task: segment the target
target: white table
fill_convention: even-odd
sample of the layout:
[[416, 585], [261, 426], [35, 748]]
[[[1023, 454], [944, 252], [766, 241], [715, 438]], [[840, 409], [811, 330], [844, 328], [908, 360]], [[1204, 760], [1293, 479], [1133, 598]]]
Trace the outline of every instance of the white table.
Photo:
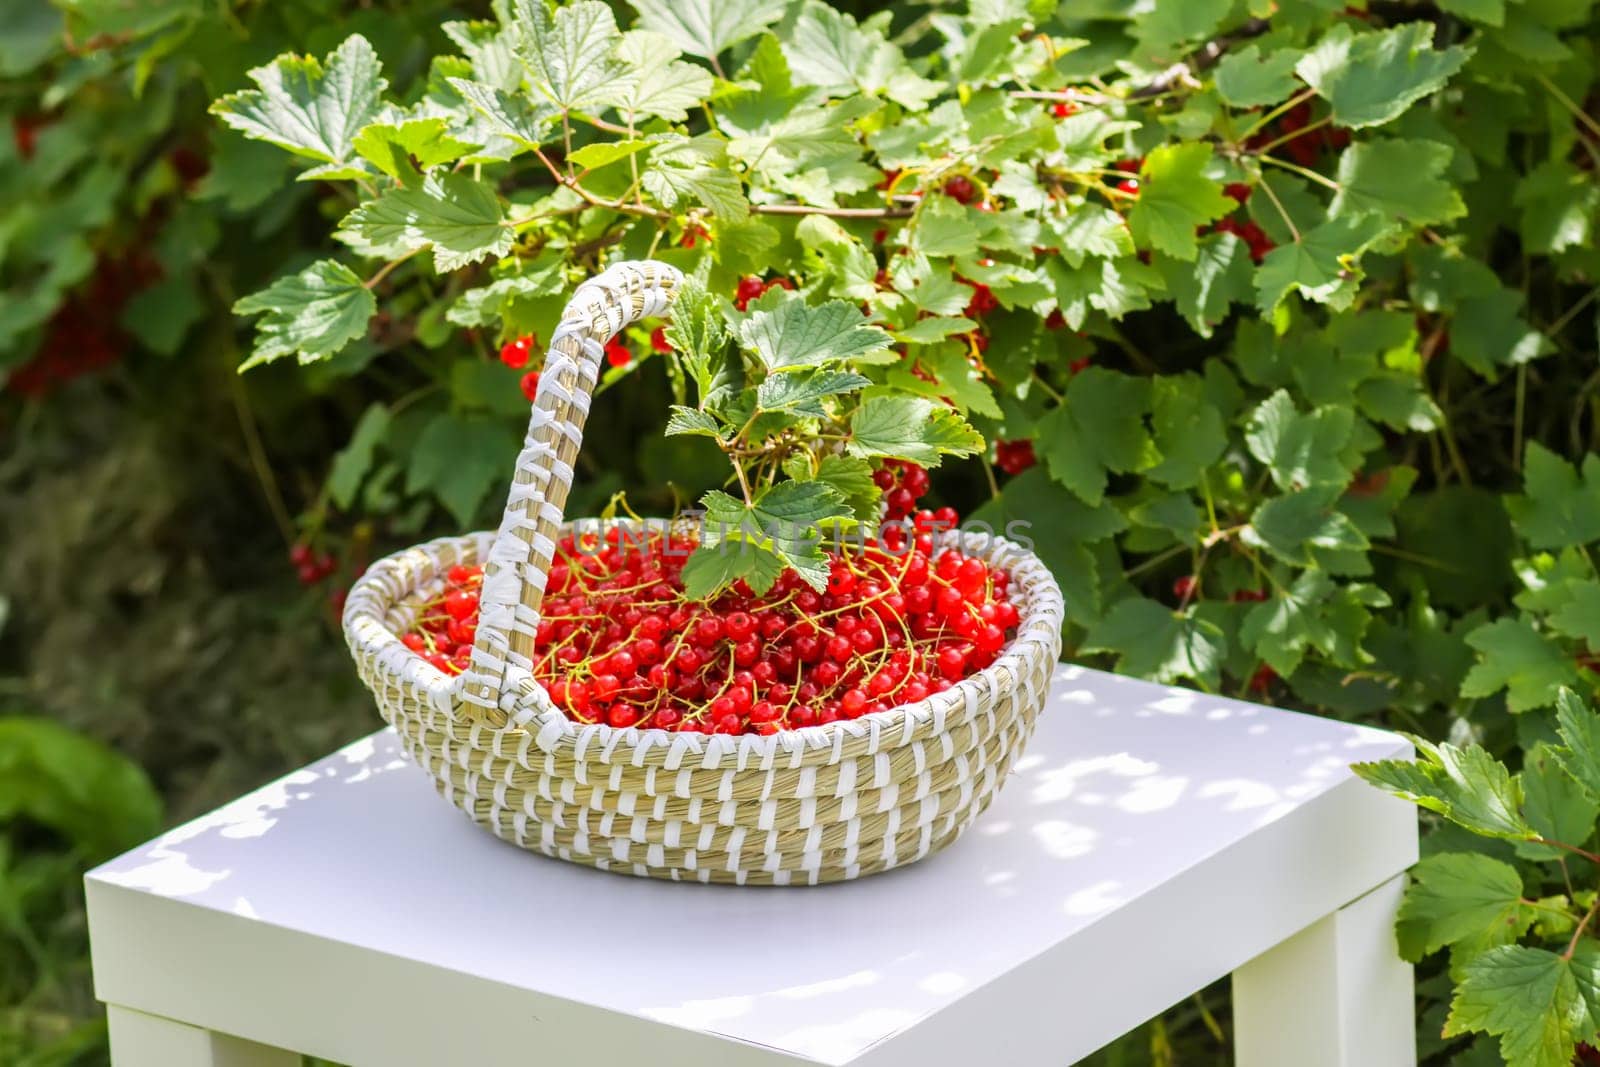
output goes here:
[[560, 1067], [766, 1067], [785, 1064], [921, 1067], [991, 1063], [1064, 1067], [1231, 971], [1239, 1063], [1253, 1067], [1410, 1067], [1414, 1062], [1411, 970], [1396, 959], [1391, 926], [1404, 871], [1417, 858], [1414, 810], [1352, 778], [1349, 762], [1407, 755], [1408, 744], [1389, 733], [1065, 667], [1027, 754], [992, 808], [953, 847], [915, 866], [853, 883], [817, 888], [759, 889], [661, 883], [608, 874], [523, 853], [490, 837], [438, 798], [426, 776], [402, 760], [395, 737], [383, 730], [90, 872], [87, 889], [97, 995], [108, 1004], [115, 1067], [296, 1067], [300, 1051], [358, 1067], [456, 1067], [547, 1064]]

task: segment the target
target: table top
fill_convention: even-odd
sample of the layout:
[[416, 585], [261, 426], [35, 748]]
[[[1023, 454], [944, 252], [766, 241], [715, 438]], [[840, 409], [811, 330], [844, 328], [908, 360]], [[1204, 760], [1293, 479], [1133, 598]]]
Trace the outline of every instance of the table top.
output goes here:
[[767, 889], [663, 883], [600, 872], [524, 853], [480, 830], [437, 797], [427, 777], [403, 759], [395, 735], [383, 730], [96, 869], [87, 878], [98, 993], [104, 1000], [352, 1064], [467, 1063], [537, 1043], [600, 1063], [931, 1065], [991, 1053], [1002, 1030], [1014, 1063], [1071, 1062], [1403, 870], [1416, 857], [1414, 811], [1352, 778], [1349, 763], [1407, 755], [1407, 742], [1390, 733], [1064, 666], [1029, 747], [991, 809], [950, 849], [902, 870], [832, 887]]

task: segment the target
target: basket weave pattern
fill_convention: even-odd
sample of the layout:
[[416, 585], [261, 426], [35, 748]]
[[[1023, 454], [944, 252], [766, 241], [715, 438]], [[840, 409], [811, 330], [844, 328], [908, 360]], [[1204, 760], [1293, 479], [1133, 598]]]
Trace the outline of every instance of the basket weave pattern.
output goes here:
[[[854, 878], [911, 862], [952, 842], [989, 803], [1032, 732], [1060, 649], [1062, 594], [1039, 559], [1011, 542], [988, 535], [948, 533], [941, 541], [1009, 571], [1020, 620], [1017, 635], [992, 665], [940, 694], [864, 718], [768, 735], [709, 735], [575, 723], [555, 707], [531, 673], [532, 638], [578, 444], [605, 341], [629, 322], [664, 311], [678, 280], [674, 269], [655, 263], [622, 263], [581, 287], [564, 316], [546, 363], [513, 489], [499, 530], [418, 545], [374, 564], [351, 591], [343, 620], [359, 672], [415, 761], [432, 775], [444, 797], [503, 839], [547, 855], [641, 876], [747, 884], [813, 884]], [[397, 636], [414, 625], [422, 604], [442, 591], [444, 571], [457, 562], [486, 566], [478, 635], [469, 671], [450, 678], [404, 647]]]

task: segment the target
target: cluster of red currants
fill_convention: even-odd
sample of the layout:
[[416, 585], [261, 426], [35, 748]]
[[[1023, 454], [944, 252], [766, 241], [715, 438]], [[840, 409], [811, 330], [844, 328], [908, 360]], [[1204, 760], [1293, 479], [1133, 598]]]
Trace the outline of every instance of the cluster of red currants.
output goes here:
[[995, 465], [1006, 474], [1014, 476], [1019, 474], [1035, 465], [1036, 456], [1032, 440], [1025, 438], [1016, 440], [1000, 440], [995, 443]]
[[337, 571], [337, 562], [330, 553], [314, 553], [311, 547], [302, 541], [291, 546], [288, 555], [290, 563], [295, 567], [298, 579], [301, 584], [307, 586], [315, 585], [332, 576]]
[[[727, 734], [776, 732], [862, 717], [941, 692], [994, 662], [1020, 621], [1006, 573], [954, 550], [933, 551], [934, 512], [920, 512], [900, 550], [871, 540], [862, 549], [832, 553], [826, 590], [818, 593], [789, 570], [761, 597], [741, 581], [708, 603], [684, 595], [680, 571], [694, 544], [683, 536], [615, 528], [560, 540], [535, 641], [535, 673], [556, 705], [576, 722]], [[401, 641], [441, 671], [454, 674], [466, 668], [476, 631], [481, 569], [459, 565], [448, 570], [446, 591], [426, 604], [416, 625]]]
[[760, 298], [764, 293], [773, 288], [796, 289], [794, 284], [788, 277], [778, 277], [767, 281], [753, 275], [747, 275], [739, 280], [736, 287], [734, 304], [738, 311], [745, 311], [749, 303]]
[[[911, 516], [916, 509], [916, 502], [929, 491], [930, 480], [926, 469], [914, 463], [896, 460], [886, 460], [881, 468], [873, 473], [874, 482], [883, 494], [887, 521], [898, 521]], [[953, 527], [955, 523], [955, 511], [944, 507], [931, 515]]]

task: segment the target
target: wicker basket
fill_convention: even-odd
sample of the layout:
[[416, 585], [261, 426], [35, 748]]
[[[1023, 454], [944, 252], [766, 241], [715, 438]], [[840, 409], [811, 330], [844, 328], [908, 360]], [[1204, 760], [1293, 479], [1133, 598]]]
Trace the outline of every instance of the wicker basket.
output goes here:
[[[708, 735], [574, 723], [555, 707], [532, 675], [531, 653], [541, 599], [605, 342], [630, 322], [665, 312], [681, 276], [669, 265], [619, 262], [579, 288], [554, 335], [499, 531], [437, 540], [375, 562], [351, 590], [344, 616], [345, 633], [363, 679], [414, 759], [434, 777], [443, 795], [501, 838], [547, 855], [634, 875], [741, 884], [814, 884], [849, 879], [913, 862], [953, 841], [989, 803], [1031, 734], [1059, 652], [1063, 602], [1054, 578], [1035, 556], [999, 537], [951, 532], [943, 540], [1010, 572], [1020, 619], [1017, 635], [991, 666], [940, 694], [859, 719], [763, 736]], [[422, 604], [442, 591], [444, 571], [457, 562], [485, 564], [477, 637], [468, 670], [451, 678], [406, 649], [397, 636], [413, 626]]]

